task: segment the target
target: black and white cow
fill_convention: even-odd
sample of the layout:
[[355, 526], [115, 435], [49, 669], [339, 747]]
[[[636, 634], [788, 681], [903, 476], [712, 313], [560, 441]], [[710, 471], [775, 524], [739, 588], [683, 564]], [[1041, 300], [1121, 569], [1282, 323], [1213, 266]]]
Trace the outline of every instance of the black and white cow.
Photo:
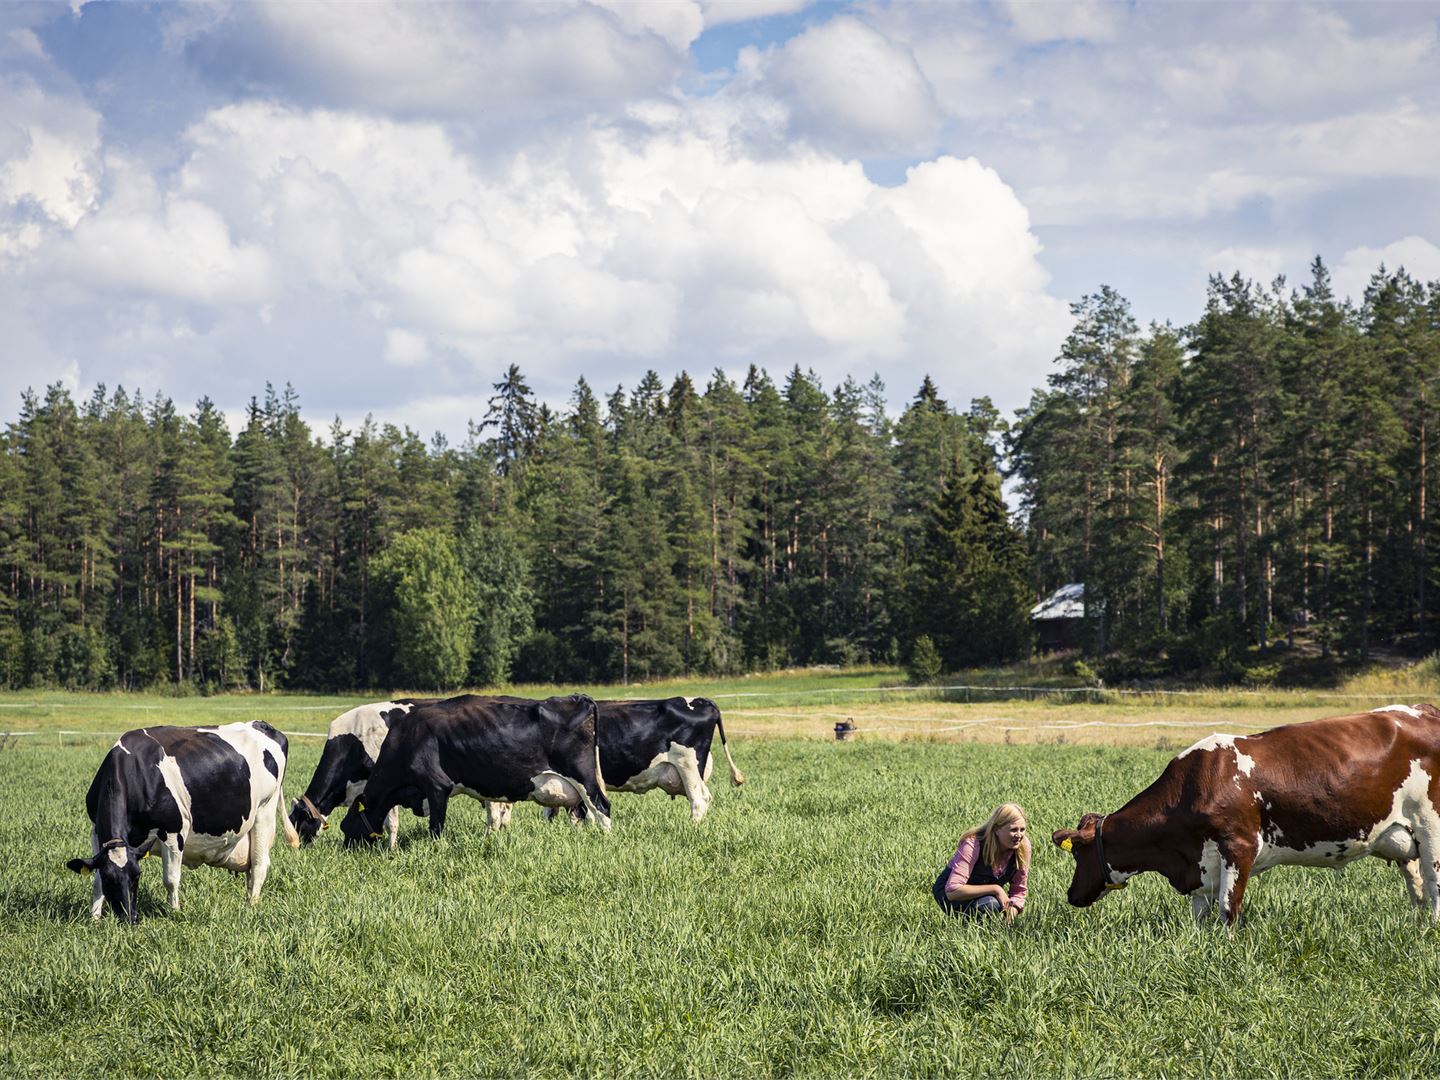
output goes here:
[[[707, 785], [713, 767], [712, 742], [717, 730], [735, 787], [746, 782], [730, 755], [719, 708], [708, 699], [676, 697], [662, 700], [597, 702], [601, 769], [608, 790], [641, 793], [659, 789], [674, 797], [684, 794], [690, 804], [692, 821], [703, 820], [713, 797]], [[545, 816], [552, 819], [556, 811], [547, 807]]]
[[246, 873], [249, 903], [256, 903], [267, 875], [278, 810], [288, 845], [298, 848], [300, 839], [283, 814], [283, 784], [288, 751], [287, 737], [265, 722], [255, 721], [212, 727], [154, 727], [126, 732], [107, 753], [86, 795], [86, 807], [93, 824], [91, 858], [69, 860], [66, 867], [78, 873], [95, 873], [91, 917], [100, 918], [107, 900], [118, 919], [137, 922], [136, 900], [140, 860], [158, 845], [171, 908], [178, 909], [182, 865], [208, 864]]
[[347, 847], [379, 837], [378, 825], [397, 804], [416, 809], [427, 803], [432, 837], [442, 834], [450, 796], [457, 792], [488, 802], [512, 803], [529, 799], [545, 806], [577, 807], [588, 819], [608, 831], [610, 806], [600, 775], [595, 702], [584, 694], [534, 701], [465, 695], [413, 708], [404, 722], [390, 727], [364, 789], [341, 824]]
[[[390, 727], [418, 705], [433, 704], [435, 700], [398, 699], [362, 705], [348, 711], [331, 722], [320, 761], [305, 792], [292, 805], [290, 818], [303, 843], [309, 844], [320, 831], [328, 827], [329, 816], [339, 807], [349, 807], [363, 789]], [[497, 829], [508, 823], [510, 808], [506, 803], [486, 803], [491, 829]], [[398, 840], [399, 809], [396, 805], [385, 818], [390, 849], [396, 849]]]

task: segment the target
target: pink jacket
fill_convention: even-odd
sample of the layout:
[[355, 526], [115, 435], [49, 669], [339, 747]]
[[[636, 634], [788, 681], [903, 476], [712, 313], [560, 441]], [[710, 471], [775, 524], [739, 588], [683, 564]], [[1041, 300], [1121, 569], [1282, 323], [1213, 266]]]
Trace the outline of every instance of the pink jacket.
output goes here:
[[[971, 873], [980, 854], [980, 844], [978, 836], [969, 836], [962, 840], [947, 866], [948, 872], [944, 887], [947, 892], [955, 886], [968, 884]], [[1016, 871], [1008, 886], [1008, 890], [1012, 905], [1018, 910], [1023, 908], [1026, 896], [1028, 871], [1024, 866], [1017, 865]], [[1003, 873], [1009, 861], [1008, 857], [992, 869], [997, 876]]]

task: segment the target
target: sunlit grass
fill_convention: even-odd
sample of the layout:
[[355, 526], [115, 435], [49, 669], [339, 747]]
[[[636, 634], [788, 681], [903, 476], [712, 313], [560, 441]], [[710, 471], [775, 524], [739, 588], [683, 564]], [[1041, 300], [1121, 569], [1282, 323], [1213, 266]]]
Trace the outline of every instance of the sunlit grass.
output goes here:
[[[168, 913], [154, 860], [145, 864], [138, 929], [88, 921], [89, 884], [62, 867], [89, 844], [83, 797], [104, 743], [23, 742], [0, 754], [0, 1017], [0, 1075], [473, 1075], [494, 1076], [1059, 1075], [1430, 1075], [1440, 1071], [1440, 932], [1416, 924], [1395, 871], [1368, 859], [1345, 873], [1282, 868], [1253, 882], [1239, 932], [1192, 926], [1188, 902], [1151, 874], [1085, 912], [1064, 904], [1069, 861], [1042, 841], [1087, 810], [1112, 810], [1156, 775], [1168, 755], [1148, 748], [746, 740], [734, 748], [751, 782], [739, 790], [718, 782], [710, 818], [694, 827], [679, 801], [617, 794], [613, 834], [541, 824], [535, 808], [521, 807], [508, 834], [485, 835], [480, 804], [456, 800], [445, 839], [433, 844], [407, 816], [399, 852], [343, 853], [332, 829], [310, 850], [278, 848], [260, 907], [245, 909], [242, 878], [204, 867], [184, 873], [181, 914]], [[950, 922], [936, 911], [927, 889], [959, 833], [1006, 797], [1025, 804], [1038, 845], [1029, 910], [1013, 931]], [[295, 741], [288, 788], [293, 794], [318, 759], [318, 741]]]

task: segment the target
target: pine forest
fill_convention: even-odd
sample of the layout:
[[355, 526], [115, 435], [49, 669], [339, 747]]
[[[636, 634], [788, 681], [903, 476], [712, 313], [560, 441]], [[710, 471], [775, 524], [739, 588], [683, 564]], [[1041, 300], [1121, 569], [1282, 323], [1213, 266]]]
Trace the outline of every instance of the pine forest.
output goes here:
[[1420, 655], [1437, 647], [1437, 397], [1440, 393], [1440, 285], [1379, 269], [1359, 306], [1337, 299], [1319, 258], [1303, 288], [1215, 277], [1194, 324], [1138, 326], [1125, 299], [1109, 287], [1081, 299], [1046, 386], [1008, 423], [977, 387], [968, 406], [951, 405], [929, 378], [892, 414], [880, 378], [830, 387], [795, 366], [779, 381], [756, 365], [738, 382], [717, 370], [701, 385], [684, 372], [598, 392], [582, 378], [561, 410], [537, 401], [518, 362], [504, 372], [462, 446], [386, 424], [311, 426], [293, 389], [264, 386], [237, 432], [208, 398], [187, 410], [164, 396], [99, 387], [81, 401], [59, 384], [26, 395], [0, 442], [0, 687], [440, 690], [518, 682], [638, 682], [678, 674], [728, 674], [808, 664], [906, 663], [926, 674], [1023, 660], [1033, 651], [1029, 607], [1062, 583], [1086, 584], [1082, 649], [1115, 676], [1250, 676], [1302, 654], [1326, 665], [1364, 659], [1380, 648]]

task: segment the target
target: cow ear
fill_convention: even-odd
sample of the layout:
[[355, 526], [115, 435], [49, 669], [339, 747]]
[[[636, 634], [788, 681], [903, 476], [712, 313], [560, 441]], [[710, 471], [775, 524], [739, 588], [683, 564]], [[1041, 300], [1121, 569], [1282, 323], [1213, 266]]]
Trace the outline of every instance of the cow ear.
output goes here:
[[69, 860], [65, 865], [69, 869], [74, 872], [82, 874], [87, 874], [93, 871], [95, 861], [93, 857], [90, 859], [85, 859], [77, 858]]
[[1060, 829], [1052, 832], [1052, 842], [1063, 851], [1071, 851], [1076, 844], [1084, 844], [1088, 840], [1075, 830], [1069, 829]]

